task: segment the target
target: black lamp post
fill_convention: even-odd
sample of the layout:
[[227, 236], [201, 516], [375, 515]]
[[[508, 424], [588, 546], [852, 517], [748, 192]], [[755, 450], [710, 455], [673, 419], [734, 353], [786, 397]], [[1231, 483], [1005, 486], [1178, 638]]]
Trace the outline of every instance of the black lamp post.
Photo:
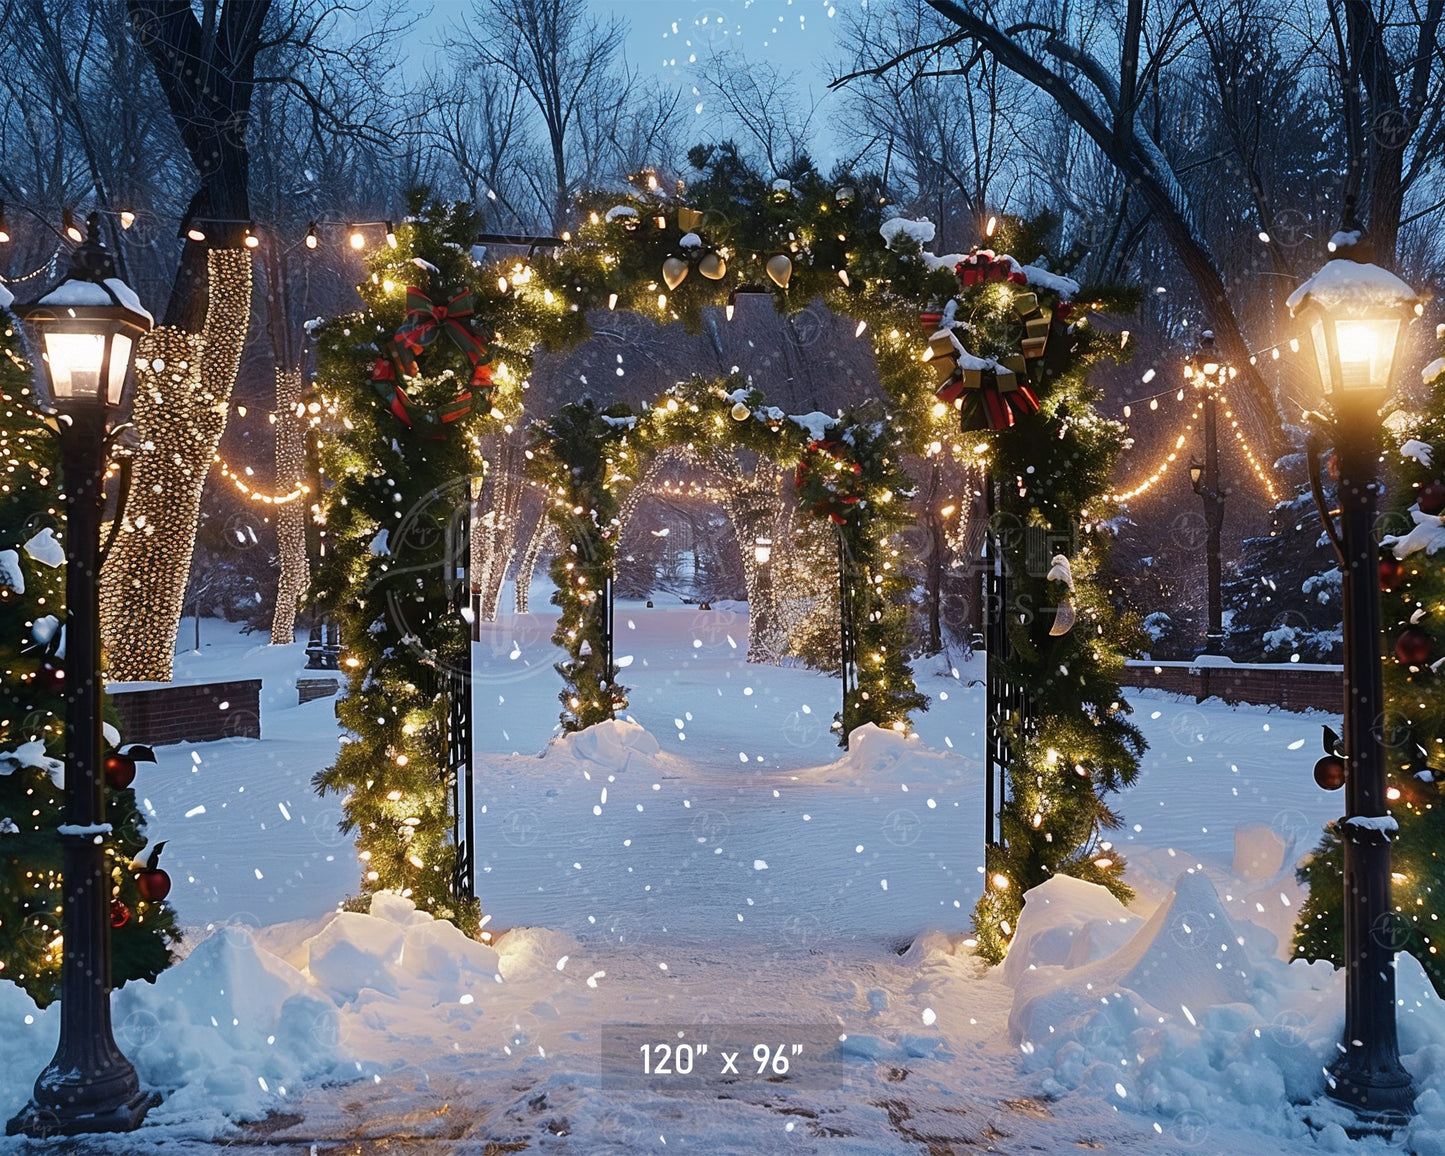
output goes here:
[[1192, 460], [1189, 471], [1193, 491], [1202, 497], [1207, 530], [1207, 589], [1208, 621], [1204, 654], [1219, 655], [1223, 653], [1224, 632], [1222, 622], [1221, 575], [1221, 535], [1225, 499], [1229, 493], [1220, 487], [1217, 429], [1217, 392], [1230, 374], [1229, 368], [1220, 358], [1215, 348], [1213, 331], [1204, 330], [1199, 348], [1186, 367], [1186, 376], [1204, 392], [1203, 409], [1204, 415], [1205, 461], [1201, 464]]
[[[1375, 526], [1378, 494], [1379, 412], [1387, 397], [1398, 337], [1406, 324], [1423, 310], [1416, 292], [1402, 280], [1372, 263], [1362, 229], [1349, 227], [1330, 243], [1336, 256], [1288, 298], [1291, 311], [1309, 323], [1324, 392], [1331, 408], [1338, 475], [1340, 530], [1336, 536], [1326, 509], [1320, 511], [1339, 551], [1343, 575], [1344, 739], [1347, 759], [1346, 814], [1339, 824], [1343, 843], [1346, 1018], [1340, 1052], [1329, 1068], [1329, 1096], [1355, 1108], [1365, 1122], [1394, 1118], [1411, 1109], [1415, 1094], [1398, 1053], [1390, 843], [1395, 826], [1387, 808], [1384, 742], [1380, 722], [1384, 706], [1380, 652], [1380, 613]], [[1317, 497], [1321, 492], [1316, 461], [1310, 464]]]
[[65, 706], [67, 735], [65, 766], [66, 821], [58, 835], [63, 847], [63, 944], [60, 1035], [56, 1055], [37, 1079], [31, 1102], [7, 1124], [7, 1132], [39, 1137], [134, 1130], [158, 1097], [140, 1090], [136, 1073], [113, 1039], [110, 1002], [111, 948], [109, 915], [111, 888], [103, 844], [106, 833], [102, 765], [102, 683], [98, 600], [99, 538], [108, 419], [119, 405], [136, 338], [153, 326], [130, 288], [118, 279], [110, 256], [98, 241], [98, 220], [92, 215], [88, 238], [74, 253], [67, 279], [35, 304], [13, 307], [36, 353], [35, 394], [39, 407], [55, 416], [60, 434], [64, 486], [67, 497]]

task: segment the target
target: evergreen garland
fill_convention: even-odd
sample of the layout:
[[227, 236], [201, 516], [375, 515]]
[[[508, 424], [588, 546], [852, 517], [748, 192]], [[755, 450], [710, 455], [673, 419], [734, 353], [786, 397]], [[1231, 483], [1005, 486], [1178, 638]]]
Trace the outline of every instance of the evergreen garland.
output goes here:
[[619, 403], [602, 413], [586, 398], [533, 425], [528, 467], [550, 494], [548, 514], [567, 546], [552, 562], [553, 602], [562, 611], [553, 641], [570, 655], [556, 667], [563, 680], [561, 722], [564, 730], [577, 730], [612, 717], [626, 705], [626, 691], [604, 667], [605, 582], [613, 570], [621, 504], [660, 449], [683, 446], [702, 456], [717, 445], [741, 445], [784, 465], [797, 464], [796, 485], [799, 503], [818, 517], [828, 517], [842, 538], [850, 579], [858, 649], [858, 685], [847, 707], [848, 729], [867, 723], [903, 731], [911, 710], [926, 709], [928, 699], [917, 691], [906, 659], [909, 634], [905, 597], [908, 582], [891, 535], [905, 524], [913, 483], [903, 471], [897, 431], [885, 414], [869, 406], [830, 420], [822, 439], [735, 379], [716, 384], [695, 379], [673, 387], [640, 414]]
[[[57, 436], [27, 405], [29, 371], [19, 358], [19, 341], [12, 327], [0, 326], [0, 461], [5, 467], [0, 493], [0, 734], [0, 978], [21, 985], [42, 1008], [58, 997], [62, 956], [62, 847], [56, 829], [66, 821], [63, 782], [64, 731], [63, 660], [58, 654], [65, 611], [65, 567], [37, 560], [24, 546], [38, 535], [56, 555], [63, 547], [65, 522]], [[113, 827], [105, 847], [111, 886], [112, 983], [117, 987], [133, 979], [153, 980], [172, 963], [171, 945], [180, 939], [169, 903], [142, 900], [131, 863], [147, 844], [146, 825], [132, 788], [105, 787], [106, 820]]]
[[[1399, 828], [1392, 840], [1392, 896], [1396, 918], [1391, 941], [1418, 959], [1440, 995], [1445, 995], [1445, 959], [1439, 949], [1445, 937], [1439, 926], [1445, 915], [1445, 753], [1445, 682], [1434, 666], [1445, 653], [1445, 534], [1445, 388], [1445, 373], [1436, 372], [1422, 413], [1396, 413], [1387, 426], [1386, 443], [1396, 447], [1384, 454], [1389, 508], [1380, 525], [1393, 531], [1382, 538], [1380, 570], [1383, 676], [1386, 705], [1383, 733], [1386, 743], [1387, 799]], [[1295, 925], [1294, 948], [1296, 956], [1344, 965], [1344, 911], [1343, 848], [1335, 821], [1329, 823], [1315, 852], [1299, 866], [1297, 877], [1309, 890]]]
[[446, 544], [457, 513], [469, 500], [468, 481], [480, 468], [477, 452], [481, 424], [496, 403], [515, 407], [516, 379], [499, 364], [491, 390], [462, 345], [439, 332], [415, 356], [400, 379], [411, 411], [400, 415], [385, 388], [390, 339], [419, 320], [406, 312], [409, 285], [441, 304], [470, 288], [477, 315], [463, 319], [467, 330], [496, 350], [485, 324], [487, 288], [468, 252], [479, 222], [470, 208], [426, 202], [424, 190], [413, 195], [412, 216], [396, 229], [397, 246], [378, 249], [368, 260], [368, 279], [359, 287], [364, 309], [316, 328], [320, 398], [315, 404], [340, 422], [320, 439], [322, 468], [331, 484], [322, 501], [330, 551], [316, 577], [312, 597], [333, 610], [340, 623], [348, 692], [337, 708], [348, 734], [333, 765], [315, 776], [317, 791], [342, 794], [343, 830], [355, 833], [362, 868], [361, 897], [382, 890], [400, 892], [423, 910], [475, 933], [479, 916], [474, 902], [458, 906], [451, 891], [456, 859], [446, 761], [446, 674], [470, 647], [470, 626], [453, 606], [455, 577], [446, 571]]
[[1020, 308], [1030, 294], [1053, 307], [1046, 351], [1029, 369], [1041, 410], [1002, 431], [975, 434], [991, 453], [990, 475], [998, 494], [994, 529], [1009, 579], [1008, 604], [991, 610], [1005, 615], [1013, 655], [988, 657], [1027, 693], [1031, 710], [1003, 721], [1010, 748], [1006, 797], [1001, 808], [1002, 845], [987, 849], [985, 888], [973, 915], [978, 954], [992, 963], [1003, 959], [1027, 890], [1062, 872], [1103, 886], [1123, 900], [1132, 894], [1123, 881], [1124, 859], [1105, 836], [1122, 822], [1106, 798], [1135, 781], [1144, 744], [1120, 689], [1124, 654], [1139, 644], [1135, 619], [1112, 608], [1095, 579], [1111, 541], [1103, 502], [1126, 431], [1094, 409], [1099, 392], [1087, 382], [1090, 369], [1103, 357], [1119, 355], [1118, 341], [1081, 319], [1071, 323], [1057, 293], [994, 280], [965, 288], [956, 315], [967, 323], [962, 339], [975, 356], [1004, 360], [1020, 349]]
[[545, 484], [551, 498], [546, 512], [567, 548], [556, 553], [549, 571], [556, 588], [550, 600], [561, 612], [551, 641], [567, 650], [569, 657], [554, 667], [563, 679], [561, 723], [565, 731], [579, 730], [611, 718], [627, 704], [625, 687], [615, 683], [614, 671], [607, 669], [605, 584], [613, 572], [621, 502], [610, 481], [606, 450], [609, 443], [620, 441], [635, 419], [621, 403], [600, 414], [589, 398], [564, 405], [555, 415], [534, 425], [528, 468]]

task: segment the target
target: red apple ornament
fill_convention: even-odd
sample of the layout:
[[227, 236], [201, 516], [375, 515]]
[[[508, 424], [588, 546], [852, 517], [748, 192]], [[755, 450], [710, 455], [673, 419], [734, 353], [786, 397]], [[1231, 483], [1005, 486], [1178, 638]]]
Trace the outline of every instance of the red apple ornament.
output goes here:
[[1390, 592], [1394, 590], [1402, 578], [1405, 564], [1395, 556], [1387, 547], [1380, 556], [1378, 569], [1380, 586], [1383, 591]]
[[1431, 651], [1431, 642], [1428, 633], [1415, 626], [1409, 626], [1400, 633], [1395, 642], [1394, 653], [1398, 660], [1405, 665], [1422, 666], [1429, 662]]
[[171, 888], [171, 880], [167, 872], [158, 866], [159, 857], [166, 841], [162, 841], [154, 847], [146, 861], [144, 869], [137, 873], [137, 885], [142, 898], [150, 902], [160, 902], [166, 898]]
[[1343, 786], [1346, 780], [1346, 767], [1344, 762], [1339, 756], [1332, 754], [1327, 754], [1318, 760], [1315, 765], [1313, 775], [1317, 785], [1326, 790], [1336, 790]]
[[104, 774], [107, 785], [117, 790], [122, 790], [130, 786], [136, 775], [136, 761], [128, 755], [116, 752], [107, 755], [104, 761]]
[[110, 921], [112, 929], [119, 929], [129, 922], [131, 914], [129, 907], [118, 899], [112, 901], [110, 908]]

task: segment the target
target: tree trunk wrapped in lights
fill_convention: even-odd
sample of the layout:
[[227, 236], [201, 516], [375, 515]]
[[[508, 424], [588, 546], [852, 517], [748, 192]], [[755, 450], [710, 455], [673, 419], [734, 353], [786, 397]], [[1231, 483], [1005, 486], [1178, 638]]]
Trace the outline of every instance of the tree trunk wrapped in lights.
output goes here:
[[[293, 500], [278, 505], [275, 510], [280, 571], [270, 642], [276, 646], [295, 642], [294, 629], [300, 601], [310, 581], [306, 542], [306, 522], [311, 506], [307, 500]], [[276, 388], [276, 488], [279, 493], [292, 493], [303, 484], [306, 424], [295, 412], [302, 396], [302, 376], [299, 371], [278, 369]]]
[[132, 415], [137, 440], [131, 489], [121, 528], [101, 577], [101, 620], [109, 678], [121, 681], [169, 681], [185, 591], [189, 577], [202, 492], [225, 427], [231, 395], [250, 318], [251, 294], [251, 254], [245, 249], [210, 250], [208, 304], [203, 330], [195, 335], [170, 326], [160, 326], [138, 340], [135, 360], [137, 385]]
[[518, 554], [518, 529], [521, 503], [528, 484], [522, 471], [523, 432], [509, 427], [510, 431], [498, 431], [485, 439], [483, 451], [487, 459], [486, 474], [472, 526], [473, 591], [479, 605], [480, 621], [494, 621], [499, 611], [502, 591], [508, 573]]

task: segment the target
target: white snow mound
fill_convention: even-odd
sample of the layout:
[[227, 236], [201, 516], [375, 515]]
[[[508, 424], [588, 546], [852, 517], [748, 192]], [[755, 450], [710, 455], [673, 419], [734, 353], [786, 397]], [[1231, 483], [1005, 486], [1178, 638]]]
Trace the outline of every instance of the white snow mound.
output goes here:
[[318, 935], [307, 941], [307, 969], [313, 979], [331, 994], [347, 1001], [355, 1000], [364, 989], [372, 989], [387, 995], [397, 996], [398, 988], [391, 969], [400, 959], [406, 930], [389, 920], [354, 912], [340, 912]]
[[1118, 950], [1138, 929], [1144, 920], [1130, 913], [1105, 887], [1065, 875], [1057, 875], [1025, 893], [1024, 905], [1001, 972], [1004, 982], [1014, 987], [1031, 971], [1050, 966], [1072, 969], [1091, 963]]
[[1213, 886], [1202, 871], [1180, 875], [1173, 894], [1120, 950], [1092, 964], [1067, 970], [1040, 969], [1020, 977], [1010, 1018], [1010, 1032], [1014, 1042], [1039, 1042], [1049, 1031], [1095, 1007], [1101, 994], [1128, 988], [1142, 1002], [1166, 1014], [1178, 1014], [1181, 1005], [1199, 1007], [1244, 1002], [1250, 993], [1252, 968], [1243, 950], [1241, 940], [1223, 908]]
[[563, 734], [552, 741], [544, 753], [549, 760], [570, 755], [574, 760], [596, 764], [610, 770], [625, 770], [634, 754], [649, 759], [660, 754], [660, 747], [655, 737], [639, 724], [622, 720], [607, 720], [579, 731]]
[[339, 1023], [336, 1007], [317, 993], [303, 974], [257, 946], [247, 928], [228, 925], [201, 942], [187, 958], [162, 974], [153, 985], [129, 983], [112, 997], [117, 1036], [145, 1086], [166, 1090], [167, 1098], [147, 1122], [186, 1121], [188, 1132], [209, 1121], [218, 1133], [232, 1120], [257, 1119], [276, 1109], [306, 1081], [356, 1075], [356, 1068], [338, 1051]]

